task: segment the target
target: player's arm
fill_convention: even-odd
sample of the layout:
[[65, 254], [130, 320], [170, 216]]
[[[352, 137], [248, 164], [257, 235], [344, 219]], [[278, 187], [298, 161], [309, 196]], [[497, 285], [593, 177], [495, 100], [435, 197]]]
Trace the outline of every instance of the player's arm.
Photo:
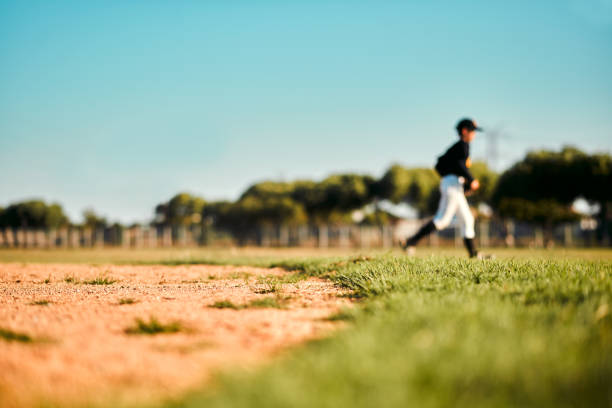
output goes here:
[[474, 178], [469, 170], [469, 148], [466, 143], [459, 141], [448, 150], [445, 154], [449, 163], [453, 170], [453, 174], [464, 178], [465, 182], [464, 186], [467, 191], [469, 189]]
[[469, 169], [471, 166], [471, 161], [469, 157], [469, 146], [465, 143], [460, 143], [460, 149], [458, 149], [458, 167], [459, 173], [465, 180], [464, 187], [464, 191], [473, 191], [479, 189], [479, 184], [478, 180], [475, 180]]
[[478, 189], [479, 185], [478, 181], [474, 179], [473, 175], [472, 175], [467, 166], [466, 159], [461, 158], [457, 162], [457, 166], [459, 175], [465, 179], [464, 188], [465, 191]]

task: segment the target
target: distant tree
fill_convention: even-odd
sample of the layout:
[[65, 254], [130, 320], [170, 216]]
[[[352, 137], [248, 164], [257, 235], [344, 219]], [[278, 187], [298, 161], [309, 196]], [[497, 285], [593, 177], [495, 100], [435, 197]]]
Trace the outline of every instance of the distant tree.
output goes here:
[[530, 221], [540, 220], [540, 223], [550, 225], [555, 222], [566, 220], [571, 212], [571, 204], [579, 197], [600, 205], [600, 233], [609, 232], [607, 225], [607, 213], [608, 205], [612, 199], [612, 158], [607, 154], [589, 155], [573, 147], [565, 147], [559, 152], [542, 150], [528, 153], [526, 157], [514, 165], [500, 176], [492, 198], [492, 202], [500, 215]]
[[387, 199], [395, 203], [405, 202], [409, 204], [417, 210], [421, 216], [430, 214], [432, 212], [430, 196], [436, 193], [439, 182], [439, 177], [434, 169], [426, 168], [406, 168], [396, 164], [390, 167], [379, 181], [377, 188], [378, 195], [383, 199]]
[[200, 223], [202, 212], [206, 203], [203, 198], [191, 195], [187, 193], [179, 193], [170, 199], [168, 202], [157, 205], [155, 209], [156, 219], [156, 223], [161, 225], [182, 226], [188, 226], [196, 223]]
[[325, 218], [320, 216], [322, 203], [325, 201], [325, 192], [320, 183], [308, 180], [300, 180], [293, 183], [293, 188], [291, 194], [292, 199], [301, 204], [303, 207], [311, 223], [316, 223], [318, 218]]
[[99, 216], [95, 213], [93, 209], [87, 209], [83, 211], [83, 222], [82, 226], [88, 228], [92, 229], [96, 229], [105, 228], [108, 224], [106, 218]]
[[229, 232], [237, 239], [240, 244], [244, 243], [249, 237], [253, 237], [259, 227], [272, 227], [282, 225], [299, 225], [307, 222], [307, 216], [302, 205], [296, 202], [289, 197], [277, 196], [266, 196], [248, 195], [233, 203], [225, 201], [207, 203], [204, 207], [202, 214], [205, 223]]
[[336, 174], [328, 177], [315, 186], [313, 196], [317, 199], [311, 209], [312, 216], [314, 221], [333, 222], [341, 222], [345, 220], [353, 210], [361, 208], [373, 200], [372, 190], [375, 185], [375, 180], [371, 176], [352, 174]]
[[553, 222], [573, 221], [578, 219], [579, 215], [574, 212], [569, 206], [561, 205], [556, 201], [546, 199], [535, 201], [531, 201], [519, 198], [505, 198], [499, 201], [497, 210], [501, 215], [546, 226], [551, 226]]
[[241, 196], [238, 203], [246, 212], [246, 208], [261, 208], [261, 211], [253, 212], [252, 216], [258, 218], [250, 220], [255, 224], [270, 223], [271, 217], [263, 208], [268, 207], [274, 212], [278, 212], [278, 217], [274, 218], [274, 222], [289, 222], [293, 223], [344, 222], [350, 219], [350, 212], [371, 202], [373, 197], [372, 191], [376, 181], [371, 176], [352, 174], [335, 174], [319, 182], [304, 180], [292, 182], [276, 182], [266, 181], [255, 184], [247, 189]]
[[475, 179], [479, 180], [480, 184], [480, 188], [474, 192], [469, 197], [469, 201], [475, 204], [484, 203], [491, 204], [492, 197], [499, 178], [499, 174], [489, 168], [485, 162], [479, 161], [474, 161], [470, 170]]
[[216, 226], [238, 233], [252, 230], [255, 227], [263, 226], [286, 225], [296, 225], [306, 223], [307, 217], [302, 206], [288, 197], [270, 197], [266, 198], [250, 197], [246, 197], [234, 203], [215, 203], [206, 206], [204, 212], [206, 219], [213, 219]]
[[241, 219], [251, 225], [266, 226], [281, 225], [295, 225], [302, 224], [307, 222], [307, 217], [302, 205], [296, 202], [289, 197], [268, 197], [264, 198], [250, 197], [245, 197], [237, 202], [232, 209], [232, 213], [236, 218]]
[[368, 214], [367, 213], [361, 222], [362, 225], [368, 225], [375, 226], [386, 225], [390, 224], [393, 220], [397, 218], [390, 214], [384, 211], [380, 210], [376, 210]]
[[289, 224], [300, 224], [308, 221], [308, 217], [305, 211], [303, 203], [299, 202], [294, 195], [297, 182], [286, 182], [264, 181], [250, 186], [241, 196], [231, 209], [230, 212], [236, 220], [240, 220], [243, 228], [247, 228], [249, 225], [254, 226]]
[[588, 155], [574, 147], [565, 147], [559, 152], [542, 150], [528, 153], [526, 157], [514, 165], [501, 176], [494, 196], [497, 202], [501, 197], [517, 197], [532, 201], [543, 199], [553, 199], [560, 203], [570, 205], [579, 195], [590, 201], [601, 203], [612, 200], [612, 191], [609, 187], [612, 180], [611, 157], [607, 154]]
[[252, 185], [240, 196], [239, 201], [248, 197], [263, 199], [272, 198], [290, 197], [295, 188], [295, 183], [270, 181], [264, 181]]
[[205, 224], [218, 226], [224, 223], [226, 220], [233, 204], [232, 202], [228, 201], [218, 201], [214, 202], [207, 202], [204, 206], [202, 212], [202, 219]]
[[48, 204], [41, 200], [30, 200], [9, 205], [2, 213], [0, 220], [0, 226], [14, 228], [57, 228], [68, 225], [69, 221], [62, 208], [58, 203]]
[[44, 222], [43, 224], [45, 228], [57, 228], [69, 225], [70, 223], [68, 217], [64, 214], [63, 209], [59, 204], [54, 203], [47, 206], [44, 218]]

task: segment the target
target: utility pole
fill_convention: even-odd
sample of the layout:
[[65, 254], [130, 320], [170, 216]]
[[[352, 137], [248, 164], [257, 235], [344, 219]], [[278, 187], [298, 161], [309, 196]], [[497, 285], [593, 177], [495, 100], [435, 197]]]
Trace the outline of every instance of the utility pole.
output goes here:
[[499, 153], [498, 146], [500, 134], [500, 130], [494, 128], [485, 132], [485, 134], [487, 141], [487, 146], [486, 148], [487, 152], [487, 156], [486, 161], [489, 168], [496, 171], [498, 166], [499, 160]]

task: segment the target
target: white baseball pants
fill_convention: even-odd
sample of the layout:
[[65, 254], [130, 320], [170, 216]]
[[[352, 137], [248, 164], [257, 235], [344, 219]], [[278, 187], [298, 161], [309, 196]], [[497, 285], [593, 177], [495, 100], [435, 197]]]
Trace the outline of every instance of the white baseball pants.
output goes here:
[[464, 194], [463, 181], [463, 177], [459, 177], [455, 175], [448, 175], [442, 178], [440, 186], [441, 196], [439, 207], [433, 221], [438, 231], [449, 226], [453, 218], [456, 214], [461, 225], [463, 236], [466, 238], [475, 238], [474, 219]]

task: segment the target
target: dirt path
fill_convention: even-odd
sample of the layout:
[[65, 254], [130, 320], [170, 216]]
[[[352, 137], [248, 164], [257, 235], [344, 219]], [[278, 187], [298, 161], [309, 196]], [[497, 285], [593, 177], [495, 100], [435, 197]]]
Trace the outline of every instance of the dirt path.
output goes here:
[[[0, 339], [0, 407], [23, 407], [36, 405], [44, 401], [64, 405], [88, 403], [116, 405], [153, 401], [178, 394], [205, 381], [215, 369], [256, 364], [291, 345], [324, 335], [337, 325], [323, 319], [349, 303], [329, 281], [311, 279], [294, 283], [278, 283], [289, 273], [280, 269], [221, 266], [96, 266], [65, 264], [0, 264], [0, 328], [28, 334], [36, 341], [28, 343]], [[137, 318], [149, 321], [150, 316], [162, 323], [179, 322], [181, 330], [177, 333], [150, 335], [125, 333], [126, 328], [133, 327]], [[283, 305], [281, 309], [248, 307], [237, 310], [212, 308], [214, 302], [227, 300], [236, 305], [244, 305], [261, 298], [271, 298]], [[92, 284], [97, 277], [116, 281], [111, 284]], [[134, 304], [120, 304], [120, 299], [133, 299]], [[35, 305], [41, 301], [49, 301], [48, 305]]]

